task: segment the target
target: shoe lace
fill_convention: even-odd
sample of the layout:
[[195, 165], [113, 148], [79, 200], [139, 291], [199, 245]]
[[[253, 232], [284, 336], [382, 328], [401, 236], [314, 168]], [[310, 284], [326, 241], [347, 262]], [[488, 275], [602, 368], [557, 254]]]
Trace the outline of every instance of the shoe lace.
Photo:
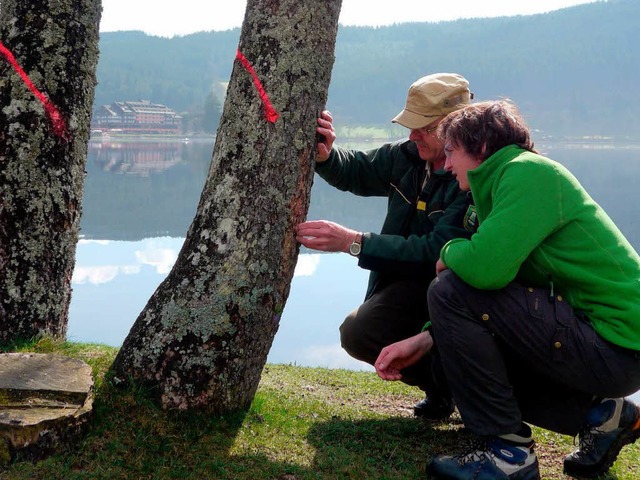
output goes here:
[[493, 462], [492, 456], [488, 454], [487, 438], [478, 438], [468, 443], [467, 448], [460, 454], [455, 457], [459, 465], [462, 466], [467, 463], [474, 462], [481, 462], [487, 459]]
[[[578, 444], [580, 452], [585, 454], [591, 452], [595, 449], [595, 441], [596, 435], [604, 433], [604, 432], [596, 427], [584, 427], [578, 434]], [[574, 436], [574, 445], [576, 445], [576, 439]]]

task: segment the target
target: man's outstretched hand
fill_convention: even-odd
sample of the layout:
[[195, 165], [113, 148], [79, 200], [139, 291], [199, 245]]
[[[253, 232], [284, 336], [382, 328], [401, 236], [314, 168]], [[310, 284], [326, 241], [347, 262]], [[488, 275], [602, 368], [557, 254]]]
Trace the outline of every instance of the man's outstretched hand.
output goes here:
[[401, 370], [418, 362], [433, 347], [433, 340], [429, 332], [425, 331], [401, 341], [395, 343], [383, 348], [376, 361], [374, 366], [379, 377], [384, 380], [394, 381], [402, 379]]
[[296, 226], [296, 240], [306, 247], [311, 249], [329, 252], [343, 252], [348, 253], [350, 245], [356, 240], [361, 241], [361, 233], [342, 226], [336, 223], [324, 220], [304, 222]]

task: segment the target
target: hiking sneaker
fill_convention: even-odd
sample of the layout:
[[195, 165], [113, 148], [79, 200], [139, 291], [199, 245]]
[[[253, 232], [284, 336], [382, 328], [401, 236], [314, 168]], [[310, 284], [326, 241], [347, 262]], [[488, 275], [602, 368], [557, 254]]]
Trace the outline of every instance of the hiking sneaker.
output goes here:
[[579, 477], [595, 477], [607, 471], [615, 461], [621, 449], [626, 445], [635, 442], [640, 436], [640, 413], [637, 406], [621, 397], [616, 399], [605, 399], [590, 410], [587, 416], [585, 427], [579, 432], [579, 449], [568, 455], [564, 460], [564, 472], [569, 475]]
[[[442, 456], [434, 458], [427, 468], [427, 473], [437, 479], [464, 480], [539, 480], [540, 476], [537, 458], [534, 449], [534, 442], [529, 438], [527, 444], [508, 440], [503, 437], [486, 437], [481, 439], [467, 452], [457, 456]], [[515, 437], [514, 434], [506, 437]]]
[[431, 395], [420, 401], [414, 405], [414, 416], [429, 420], [443, 420], [449, 417], [453, 412], [455, 407], [453, 401], [447, 398]]

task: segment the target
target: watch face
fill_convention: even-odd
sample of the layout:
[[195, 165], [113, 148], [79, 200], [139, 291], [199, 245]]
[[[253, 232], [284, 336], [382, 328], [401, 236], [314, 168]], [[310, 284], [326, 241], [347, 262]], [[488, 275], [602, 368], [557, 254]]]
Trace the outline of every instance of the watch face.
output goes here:
[[351, 244], [349, 248], [349, 253], [354, 256], [355, 256], [359, 255], [361, 251], [361, 247], [360, 243], [357, 243], [355, 242]]

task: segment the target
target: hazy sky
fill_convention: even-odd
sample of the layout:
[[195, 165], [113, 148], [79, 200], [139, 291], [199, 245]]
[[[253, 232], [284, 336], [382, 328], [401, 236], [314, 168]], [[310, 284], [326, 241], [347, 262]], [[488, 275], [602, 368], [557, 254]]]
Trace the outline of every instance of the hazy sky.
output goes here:
[[[101, 31], [140, 30], [153, 35], [165, 36], [182, 35], [205, 30], [223, 30], [241, 26], [247, 1], [238, 0], [102, 0], [103, 10], [101, 25]], [[413, 21], [434, 21], [451, 20], [459, 18], [487, 17], [539, 13], [554, 10], [578, 4], [591, 3], [598, 0], [544, 0], [526, 1], [504, 0], [437, 0], [343, 0], [340, 18], [340, 23], [344, 25], [385, 25]]]

